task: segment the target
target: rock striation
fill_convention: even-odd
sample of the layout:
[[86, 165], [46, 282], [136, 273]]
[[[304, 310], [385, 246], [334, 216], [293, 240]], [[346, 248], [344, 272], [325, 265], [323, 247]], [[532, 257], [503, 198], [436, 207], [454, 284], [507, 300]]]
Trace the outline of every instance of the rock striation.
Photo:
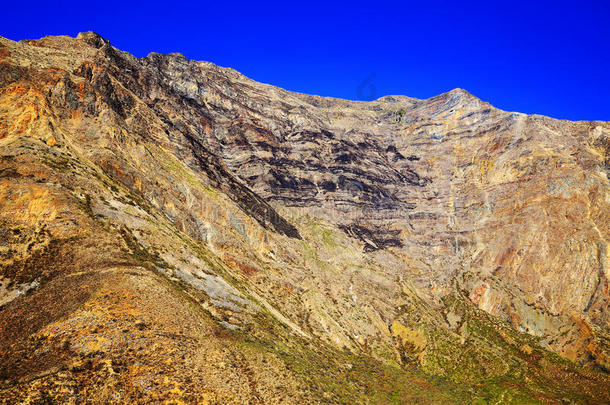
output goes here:
[[610, 122], [574, 122], [502, 111], [459, 88], [426, 100], [391, 95], [367, 103], [299, 94], [256, 82], [235, 71], [175, 54], [138, 58], [117, 49], [101, 36], [88, 31], [74, 38], [62, 36], [15, 42], [0, 37], [0, 399], [12, 402], [54, 402], [317, 403], [600, 403], [610, 401], [610, 321], [609, 308], [610, 244]]

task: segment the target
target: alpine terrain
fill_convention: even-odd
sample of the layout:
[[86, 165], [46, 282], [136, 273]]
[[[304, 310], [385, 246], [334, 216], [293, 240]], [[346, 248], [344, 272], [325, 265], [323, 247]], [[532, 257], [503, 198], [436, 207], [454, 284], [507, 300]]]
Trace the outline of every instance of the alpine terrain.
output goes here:
[[138, 58], [117, 49], [101, 36], [88, 31], [74, 38], [61, 36], [15, 42], [0, 37], [0, 402], [17, 403], [389, 404], [610, 403], [610, 122], [573, 122], [502, 111], [459, 88], [426, 100], [391, 95], [366, 103], [294, 93], [249, 79], [234, 70], [172, 54]]

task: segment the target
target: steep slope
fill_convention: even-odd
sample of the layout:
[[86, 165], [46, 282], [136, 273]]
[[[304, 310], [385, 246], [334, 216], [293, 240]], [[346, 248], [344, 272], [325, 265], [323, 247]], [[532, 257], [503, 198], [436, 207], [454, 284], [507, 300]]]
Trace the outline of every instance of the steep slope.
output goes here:
[[118, 50], [93, 32], [76, 37], [51, 37], [17, 43], [0, 38], [0, 385], [0, 398], [12, 401], [173, 401], [221, 403], [335, 403], [562, 402], [610, 402], [608, 296], [610, 216], [610, 123], [572, 122], [500, 111], [459, 89], [424, 101], [395, 95], [372, 102], [354, 102], [293, 93], [253, 81], [232, 70], [170, 54], [137, 58]]

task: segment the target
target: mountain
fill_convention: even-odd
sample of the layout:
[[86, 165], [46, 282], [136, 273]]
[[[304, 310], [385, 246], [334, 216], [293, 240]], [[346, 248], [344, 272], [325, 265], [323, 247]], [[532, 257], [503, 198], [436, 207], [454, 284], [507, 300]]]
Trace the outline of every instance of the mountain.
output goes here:
[[609, 298], [610, 252], [610, 122], [574, 122], [502, 111], [460, 89], [424, 100], [392, 95], [367, 103], [299, 94], [251, 80], [233, 70], [171, 54], [138, 58], [117, 49], [101, 36], [88, 31], [74, 38], [62, 36], [15, 42], [0, 37], [0, 399], [10, 403], [87, 402], [250, 403], [610, 403], [610, 331]]

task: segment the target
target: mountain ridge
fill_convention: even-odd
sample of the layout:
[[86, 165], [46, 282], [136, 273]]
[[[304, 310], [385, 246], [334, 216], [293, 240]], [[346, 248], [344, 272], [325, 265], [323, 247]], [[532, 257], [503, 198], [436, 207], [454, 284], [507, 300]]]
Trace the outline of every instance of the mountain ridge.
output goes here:
[[[0, 397], [15, 400], [39, 400], [49, 393], [56, 401], [77, 398], [99, 401], [274, 402], [386, 403], [503, 401], [551, 403], [565, 399], [585, 403], [607, 400], [608, 343], [609, 123], [563, 121], [502, 111], [459, 89], [424, 100], [406, 99], [362, 102], [303, 95], [256, 82], [230, 69], [173, 55], [150, 54], [140, 59], [116, 49], [97, 34], [85, 33], [76, 37], [48, 37], [34, 41], [0, 40], [0, 114], [2, 270]], [[396, 385], [377, 380], [379, 373], [397, 380]]]

